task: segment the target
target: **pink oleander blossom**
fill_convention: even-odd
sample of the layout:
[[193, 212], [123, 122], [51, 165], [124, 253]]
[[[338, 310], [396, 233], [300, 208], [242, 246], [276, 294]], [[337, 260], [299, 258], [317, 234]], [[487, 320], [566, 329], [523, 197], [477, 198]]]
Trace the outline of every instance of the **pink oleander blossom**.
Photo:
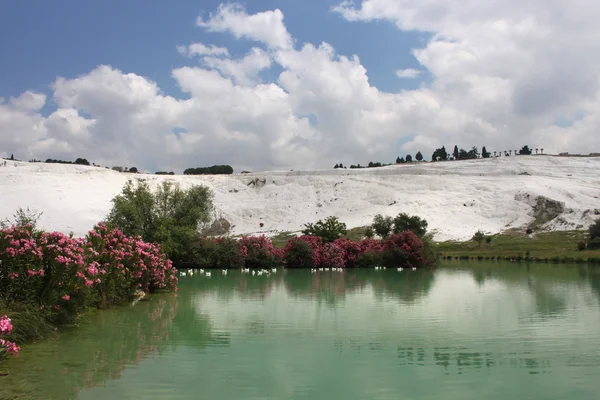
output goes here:
[[12, 320], [5, 315], [1, 317], [0, 318], [0, 334], [10, 334], [13, 328], [11, 321]]

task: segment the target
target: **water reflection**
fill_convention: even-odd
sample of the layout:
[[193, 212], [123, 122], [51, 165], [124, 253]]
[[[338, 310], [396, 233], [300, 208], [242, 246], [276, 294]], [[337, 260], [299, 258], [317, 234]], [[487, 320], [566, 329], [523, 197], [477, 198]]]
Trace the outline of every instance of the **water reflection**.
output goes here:
[[176, 296], [155, 296], [149, 301], [143, 301], [134, 307], [99, 312], [85, 325], [61, 334], [58, 338], [27, 346], [18, 358], [11, 359], [3, 366], [11, 373], [0, 380], [0, 398], [45, 398], [76, 399], [82, 389], [94, 387], [119, 378], [127, 367], [137, 365], [148, 357], [157, 357], [169, 351], [171, 326], [177, 313], [178, 300]]
[[599, 391], [600, 355], [596, 350], [600, 344], [600, 271], [583, 266], [525, 265], [455, 263], [433, 271], [355, 270], [340, 272], [280, 271], [267, 277], [231, 272], [226, 276], [216, 273], [210, 278], [198, 275], [181, 279], [178, 296], [158, 296], [135, 307], [104, 312], [93, 318], [91, 324], [52, 341], [26, 347], [21, 356], [4, 365], [10, 372], [9, 377], [0, 377], [0, 399], [22, 393], [38, 398], [124, 399], [205, 398], [233, 399], [246, 398], [350, 399], [419, 398], [572, 398], [593, 399]]

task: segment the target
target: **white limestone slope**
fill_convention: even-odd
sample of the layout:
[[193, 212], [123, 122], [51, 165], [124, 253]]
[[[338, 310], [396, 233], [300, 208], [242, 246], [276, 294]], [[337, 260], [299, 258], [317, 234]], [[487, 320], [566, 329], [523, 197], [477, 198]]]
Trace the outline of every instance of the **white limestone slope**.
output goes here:
[[5, 167], [0, 167], [0, 217], [10, 217], [18, 207], [29, 207], [44, 211], [39, 225], [46, 229], [83, 235], [109, 212], [112, 199], [129, 179], [144, 179], [152, 185], [170, 179], [185, 187], [195, 184], [206, 184], [214, 191], [217, 214], [234, 224], [232, 234], [253, 233], [273, 234], [280, 231], [299, 231], [303, 224], [334, 215], [351, 227], [368, 225], [376, 213], [393, 216], [400, 212], [416, 214], [426, 219], [431, 229], [436, 231], [436, 240], [469, 239], [478, 228], [490, 234], [525, 225], [532, 221], [534, 198], [541, 196], [565, 203], [565, 213], [543, 226], [550, 230], [572, 229], [586, 227], [597, 217], [593, 211], [600, 208], [600, 158], [571, 158], [547, 156], [520, 156], [493, 159], [402, 165], [371, 169], [349, 170], [274, 171], [244, 175], [222, 176], [180, 176], [132, 175], [95, 167], [37, 163], [11, 162]]

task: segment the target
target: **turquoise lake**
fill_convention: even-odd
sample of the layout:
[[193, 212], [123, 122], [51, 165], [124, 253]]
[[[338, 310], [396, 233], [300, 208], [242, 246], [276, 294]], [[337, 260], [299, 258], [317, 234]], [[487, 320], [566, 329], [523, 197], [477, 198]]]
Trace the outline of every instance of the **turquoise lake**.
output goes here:
[[430, 271], [356, 270], [337, 272], [283, 271], [260, 277], [233, 271], [225, 275], [215, 270], [210, 278], [198, 274], [181, 278], [179, 292], [174, 295], [157, 295], [136, 305], [97, 313], [84, 325], [43, 342], [24, 346], [20, 355], [1, 364], [0, 395], [2, 399], [303, 399], [545, 399], [599, 399], [600, 391], [600, 270], [588, 266], [454, 262]]

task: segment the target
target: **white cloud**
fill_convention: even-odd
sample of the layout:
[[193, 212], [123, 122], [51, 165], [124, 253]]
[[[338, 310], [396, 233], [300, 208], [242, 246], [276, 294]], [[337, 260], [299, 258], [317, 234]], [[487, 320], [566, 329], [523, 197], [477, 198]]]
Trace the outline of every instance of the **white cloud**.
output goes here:
[[193, 43], [192, 45], [186, 46], [181, 45], [177, 47], [178, 52], [186, 57], [201, 56], [229, 57], [229, 52], [226, 48], [213, 45], [205, 45], [201, 43]]
[[46, 102], [46, 95], [42, 93], [38, 93], [27, 91], [22, 94], [17, 98], [12, 98], [11, 96], [10, 102], [15, 108], [24, 111], [38, 111], [43, 107]]
[[248, 54], [239, 60], [226, 59], [215, 57], [203, 57], [203, 64], [212, 69], [216, 69], [224, 76], [233, 78], [235, 83], [246, 86], [256, 84], [260, 80], [257, 73], [271, 66], [271, 58], [269, 54], [260, 48], [252, 48]]
[[[344, 2], [333, 9], [349, 21], [387, 20], [395, 23], [399, 29], [432, 32], [434, 37], [423, 47], [414, 50], [415, 58], [433, 75], [432, 89], [444, 106], [463, 110], [471, 122], [480, 121], [494, 129], [483, 137], [487, 144], [516, 146], [528, 141], [545, 140], [547, 148], [557, 148], [564, 140], [563, 135], [573, 135], [587, 123], [594, 124], [592, 117], [595, 113], [587, 114], [578, 128], [574, 126], [568, 129], [553, 127], [553, 121], [560, 117], [578, 114], [599, 102], [600, 60], [593, 49], [600, 36], [596, 22], [600, 16], [600, 4], [580, 0], [569, 2], [534, 0], [527, 2], [493, 0], [482, 2], [475, 0], [430, 0], [424, 1], [402, 0], [364, 0], [358, 4]], [[581, 142], [571, 140], [570, 149], [585, 151], [591, 146], [600, 146], [599, 141], [584, 134]], [[467, 139], [468, 133], [455, 132], [452, 136], [457, 141]]]
[[396, 74], [398, 78], [405, 79], [412, 79], [416, 78], [423, 72], [415, 69], [409, 69], [411, 68], [408, 69], [401, 69], [396, 71]]
[[292, 47], [293, 41], [283, 21], [284, 17], [282, 12], [278, 9], [271, 11], [260, 12], [252, 15], [248, 15], [243, 7], [239, 3], [233, 4], [224, 4], [220, 5], [216, 13], [210, 15], [210, 19], [204, 20], [199, 17], [197, 20], [197, 25], [213, 32], [229, 32], [237, 38], [243, 38], [262, 42], [274, 49], [286, 49]]
[[[421, 65], [417, 72], [402, 69], [398, 75], [406, 78], [426, 72], [433, 78], [428, 86], [389, 94], [371, 85], [367, 71], [356, 55], [339, 55], [330, 44], [294, 46], [283, 22], [283, 14], [277, 10], [248, 15], [239, 5], [222, 6], [207, 20], [200, 20], [201, 27], [263, 42], [269, 49], [255, 48], [239, 58], [230, 57], [224, 48], [194, 44], [180, 49], [183, 55], [199, 55], [201, 63], [172, 70], [172, 77], [186, 96], [181, 99], [164, 95], [156, 83], [145, 77], [103, 65], [79, 77], [56, 79], [52, 95], [58, 109], [47, 117], [40, 113], [47, 99], [43, 94], [28, 92], [0, 104], [0, 148], [3, 156], [12, 153], [21, 158], [74, 158], [82, 156], [98, 163], [180, 171], [189, 166], [230, 163], [238, 170], [313, 167], [329, 168], [336, 163], [388, 162], [419, 150], [427, 160], [433, 149], [444, 144], [448, 150], [456, 144], [465, 148], [485, 145], [489, 151], [517, 148], [525, 144], [550, 151], [591, 152], [600, 148], [597, 132], [600, 128], [600, 56], [596, 56], [595, 45], [600, 36], [595, 24], [600, 16], [600, 6], [535, 1], [519, 7], [502, 1], [395, 1], [373, 0], [338, 9], [350, 20], [386, 19], [401, 28], [433, 32], [431, 40], [412, 52]], [[262, 82], [260, 72], [268, 68], [281, 71], [275, 82]], [[574, 121], [570, 127], [555, 126], [557, 119]]]

